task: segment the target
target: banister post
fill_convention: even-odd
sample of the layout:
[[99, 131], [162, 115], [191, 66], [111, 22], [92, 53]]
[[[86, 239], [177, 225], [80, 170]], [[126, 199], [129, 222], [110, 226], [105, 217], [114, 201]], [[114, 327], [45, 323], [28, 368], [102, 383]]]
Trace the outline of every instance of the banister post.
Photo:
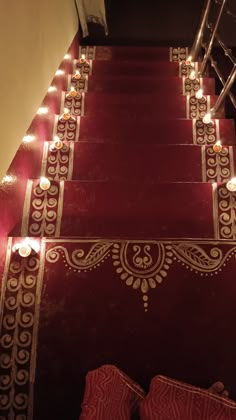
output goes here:
[[215, 37], [220, 21], [223, 11], [226, 1], [227, 0], [222, 0], [222, 1], [219, 13], [213, 30], [211, 34], [209, 43], [206, 51], [204, 56], [202, 64], [200, 68], [200, 75], [203, 75], [205, 71], [207, 62], [211, 53], [211, 52]]
[[210, 112], [213, 117], [217, 114], [217, 112], [220, 108], [223, 102], [230, 91], [231, 88], [236, 78], [236, 65], [235, 63], [228, 78], [219, 96], [216, 101], [215, 105], [213, 107]]
[[204, 33], [204, 29], [207, 21], [210, 9], [211, 3], [212, 0], [206, 0], [205, 3], [201, 17], [201, 21], [200, 26], [196, 35], [190, 54], [193, 62], [196, 61], [197, 61], [201, 47]]

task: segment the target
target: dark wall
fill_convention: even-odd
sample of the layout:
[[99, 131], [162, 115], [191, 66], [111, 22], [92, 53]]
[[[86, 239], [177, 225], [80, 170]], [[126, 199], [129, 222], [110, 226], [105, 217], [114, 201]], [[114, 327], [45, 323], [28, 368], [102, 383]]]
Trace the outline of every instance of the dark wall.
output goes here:
[[[193, 42], [196, 31], [198, 27], [202, 10], [204, 4], [204, 0], [145, 0], [141, 2], [140, 0], [105, 0], [106, 6], [109, 35], [105, 36], [102, 28], [97, 25], [92, 24], [89, 26], [90, 32], [89, 38], [85, 38], [83, 42], [86, 44], [115, 44], [127, 44], [138, 44], [170, 46], [191, 46]], [[226, 17], [223, 29], [223, 35], [232, 46], [236, 46], [236, 24], [228, 17]], [[228, 0], [226, 5], [236, 12], [236, 0]]]

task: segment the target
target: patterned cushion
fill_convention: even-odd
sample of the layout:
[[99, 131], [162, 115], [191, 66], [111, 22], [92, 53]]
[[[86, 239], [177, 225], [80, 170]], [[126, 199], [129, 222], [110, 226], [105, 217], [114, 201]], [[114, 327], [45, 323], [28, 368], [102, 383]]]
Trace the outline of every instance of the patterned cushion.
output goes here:
[[140, 415], [142, 420], [215, 420], [227, 420], [236, 419], [236, 403], [228, 399], [219, 396], [205, 390], [170, 379], [160, 375], [154, 377], [151, 383], [149, 392], [146, 398], [140, 404]]
[[88, 373], [86, 377], [86, 382], [84, 398], [82, 405], [82, 412], [79, 420], [128, 420], [138, 407], [141, 400], [145, 397], [145, 393], [142, 388], [116, 367], [112, 365], [104, 365], [99, 368]]

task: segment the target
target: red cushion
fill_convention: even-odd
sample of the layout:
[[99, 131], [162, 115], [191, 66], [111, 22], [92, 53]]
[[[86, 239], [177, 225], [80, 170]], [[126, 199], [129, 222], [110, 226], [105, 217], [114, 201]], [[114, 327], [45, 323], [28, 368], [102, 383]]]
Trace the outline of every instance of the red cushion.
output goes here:
[[146, 398], [140, 404], [140, 412], [141, 420], [224, 420], [236, 419], [236, 403], [230, 400], [214, 394], [208, 391], [170, 379], [160, 375], [159, 375], [152, 379], [149, 392]]
[[84, 398], [82, 405], [82, 412], [79, 420], [129, 420], [131, 415], [138, 407], [141, 400], [145, 397], [145, 393], [142, 388], [116, 367], [112, 365], [104, 365], [99, 368], [88, 373], [86, 377], [86, 382]]

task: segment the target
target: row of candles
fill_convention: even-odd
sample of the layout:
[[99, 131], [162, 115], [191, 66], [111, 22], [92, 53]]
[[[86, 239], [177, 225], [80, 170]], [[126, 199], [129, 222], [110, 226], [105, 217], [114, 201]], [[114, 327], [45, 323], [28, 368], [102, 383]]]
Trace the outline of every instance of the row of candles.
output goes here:
[[[24, 238], [23, 240], [13, 245], [12, 252], [18, 252], [21, 257], [28, 257], [32, 252], [37, 253], [40, 249], [40, 245], [38, 241], [31, 238]], [[50, 151], [53, 152], [59, 150], [63, 147], [63, 141], [57, 136], [55, 136], [53, 141], [50, 146]], [[51, 182], [47, 177], [41, 177], [39, 181], [39, 187], [44, 191], [50, 190]], [[228, 190], [232, 192], [236, 190], [236, 177], [232, 177], [227, 183], [226, 186]], [[66, 96], [72, 98], [77, 97], [82, 94], [73, 87], [72, 86]], [[220, 153], [223, 147], [219, 139], [213, 146], [214, 153]], [[2, 184], [5, 184], [14, 182], [16, 178], [10, 175], [6, 175], [2, 180]], [[63, 113], [60, 118], [66, 120], [74, 118], [66, 107]], [[202, 120], [204, 124], [208, 125], [212, 123], [211, 114], [207, 113]], [[204, 89], [200, 89], [195, 93], [195, 97], [200, 100], [204, 97], [203, 90]], [[34, 140], [35, 136], [27, 135], [23, 137], [23, 142], [28, 143]], [[48, 107], [39, 107], [37, 114], [42, 115], [48, 112]], [[197, 77], [195, 70], [192, 70], [188, 76], [190, 80], [194, 81]], [[82, 76], [79, 70], [76, 70], [75, 74], [72, 77], [72, 79], [79, 80]], [[191, 62], [191, 57], [188, 57], [186, 64], [193, 68], [195, 64]], [[80, 63], [83, 64], [87, 62], [84, 54], [83, 53], [80, 59]], [[50, 86], [47, 92], [52, 92], [57, 90], [55, 86]], [[65, 74], [63, 70], [58, 70], [56, 73], [57, 76]], [[71, 57], [67, 54], [63, 59], [68, 59]]]
[[[60, 150], [63, 146], [63, 142], [56, 136], [53, 142], [50, 147], [50, 151]], [[40, 187], [42, 190], [46, 190], [50, 188], [51, 182], [46, 178], [44, 177], [40, 179]], [[227, 183], [227, 187], [229, 191], [236, 191], [236, 177], [234, 177]], [[219, 153], [222, 151], [223, 147], [220, 140], [217, 140], [213, 146], [213, 150], [215, 153]], [[72, 86], [69, 92], [68, 91], [67, 97], [75, 97], [78, 95], [82, 95]], [[204, 124], [208, 125], [212, 123], [211, 114], [207, 113], [202, 120]], [[199, 89], [195, 94], [195, 97], [199, 100], [203, 98], [204, 94], [203, 93], [203, 89]], [[198, 78], [197, 77], [195, 70], [192, 70], [189, 75], [189, 79], [193, 81]], [[71, 116], [68, 110], [64, 108], [64, 112], [62, 116], [67, 121]], [[193, 68], [195, 66], [192, 60], [191, 56], [189, 56], [186, 62], [186, 64]], [[82, 77], [78, 69], [72, 77], [78, 80]], [[86, 59], [85, 54], [82, 54], [80, 61], [81, 64], [86, 63]], [[63, 58], [70, 58], [67, 55]], [[63, 72], [59, 74], [63, 74]]]

